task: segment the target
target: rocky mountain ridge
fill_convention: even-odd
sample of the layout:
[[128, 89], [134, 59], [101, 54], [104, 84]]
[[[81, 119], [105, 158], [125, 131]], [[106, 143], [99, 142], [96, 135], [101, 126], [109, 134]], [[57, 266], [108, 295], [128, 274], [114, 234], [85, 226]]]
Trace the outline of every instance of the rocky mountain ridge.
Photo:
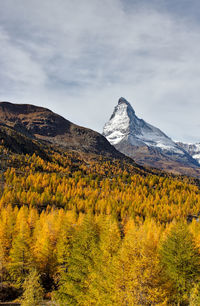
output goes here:
[[185, 150], [188, 154], [192, 156], [193, 160], [194, 158], [200, 165], [200, 143], [187, 143], [177, 142], [178, 146]]
[[105, 125], [103, 129], [103, 134], [116, 149], [128, 156], [132, 158], [138, 163], [142, 165], [151, 166], [175, 173], [191, 175], [191, 171], [195, 175], [199, 176], [200, 170], [199, 164], [197, 160], [193, 158], [187, 149], [175, 142], [159, 129], [153, 126], [142, 119], [137, 117], [134, 110], [129, 102], [124, 98], [120, 98], [117, 105], [114, 109], [109, 121]]
[[[187, 146], [182, 144], [176, 143], [160, 130], [141, 119], [137, 117], [130, 103], [121, 97], [109, 121], [105, 126], [103, 136], [93, 130], [76, 125], [46, 108], [27, 104], [16, 104], [8, 102], [0, 102], [0, 143], [4, 144], [7, 149], [19, 154], [31, 154], [35, 153], [44, 158], [49, 158], [46, 154], [46, 145], [54, 148], [59, 147], [64, 149], [65, 151], [74, 152], [86, 157], [99, 156], [110, 159], [126, 160], [132, 163], [139, 169], [143, 169], [148, 172], [157, 171], [150, 168], [148, 170], [141, 167], [151, 167], [177, 174], [200, 177], [200, 166], [197, 158], [195, 159]], [[193, 153], [198, 154], [197, 148], [193, 148]]]

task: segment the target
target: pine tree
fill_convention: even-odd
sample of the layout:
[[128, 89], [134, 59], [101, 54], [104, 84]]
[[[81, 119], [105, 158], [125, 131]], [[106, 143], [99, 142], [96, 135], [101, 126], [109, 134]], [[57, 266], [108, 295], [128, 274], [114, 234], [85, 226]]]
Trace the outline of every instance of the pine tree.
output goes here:
[[121, 241], [120, 232], [117, 222], [113, 220], [111, 216], [103, 216], [98, 224], [99, 224], [100, 228], [100, 236], [99, 247], [97, 255], [94, 259], [95, 263], [93, 271], [90, 277], [90, 283], [89, 292], [90, 300], [92, 305], [114, 305], [114, 297], [113, 292], [114, 292], [116, 276], [118, 272], [115, 263], [115, 259], [121, 245]]
[[[46, 290], [50, 290], [53, 285], [53, 277], [55, 273], [56, 269], [56, 259], [55, 248], [54, 237], [51, 237], [51, 229], [53, 229], [53, 227], [50, 223], [48, 218], [50, 214], [45, 213], [40, 219], [40, 222], [38, 222], [38, 226], [35, 229], [33, 236], [35, 240], [33, 247], [33, 254], [35, 265], [37, 268], [42, 277], [42, 281], [43, 285]], [[42, 235], [39, 233], [42, 232]]]
[[116, 288], [114, 293], [118, 302], [117, 305], [155, 305], [165, 303], [167, 293], [165, 288], [165, 284], [162, 279], [161, 269], [158, 256], [157, 246], [160, 234], [160, 228], [153, 222], [148, 220], [142, 225], [136, 226], [132, 220], [128, 222], [125, 229], [125, 237], [116, 262], [118, 269]]
[[19, 227], [18, 232], [16, 236], [13, 240], [12, 247], [10, 251], [10, 255], [8, 267], [9, 272], [11, 277], [16, 283], [16, 285], [21, 286], [26, 276], [31, 265], [32, 257], [31, 259], [30, 248], [30, 230], [25, 218], [26, 217], [24, 217], [19, 225]]
[[168, 236], [161, 246], [160, 252], [161, 258], [161, 262], [164, 269], [165, 276], [172, 282], [172, 287], [175, 292], [173, 297], [175, 302], [179, 305], [182, 303], [188, 303], [190, 292], [195, 283], [199, 280], [200, 276], [200, 255], [194, 243], [193, 237], [185, 224], [181, 223], [174, 226], [171, 230]]
[[60, 229], [60, 231], [57, 243], [55, 253], [56, 251], [56, 257], [58, 266], [57, 271], [59, 273], [63, 273], [61, 272], [65, 271], [68, 266], [68, 261], [70, 256], [71, 242], [71, 238], [73, 234], [73, 230], [75, 230], [66, 222], [65, 221]]
[[72, 246], [71, 255], [68, 261], [68, 270], [63, 273], [61, 277], [60, 286], [55, 296], [56, 299], [59, 303], [59, 305], [88, 305], [88, 292], [90, 284], [89, 279], [94, 267], [95, 258], [97, 250], [98, 234], [97, 228], [91, 216], [86, 216], [84, 219], [82, 224], [75, 234], [72, 242]]
[[40, 283], [40, 277], [36, 270], [32, 270], [25, 280], [23, 286], [23, 291], [24, 289], [21, 305], [24, 306], [37, 306], [41, 305], [42, 299], [43, 299], [43, 295], [44, 293]]
[[13, 241], [13, 245], [12, 248], [10, 252], [10, 261], [8, 265], [9, 275], [10, 273], [11, 279], [15, 281], [16, 285], [21, 286], [28, 272], [30, 261], [30, 255], [29, 248], [26, 241], [25, 241], [23, 237], [19, 234]]

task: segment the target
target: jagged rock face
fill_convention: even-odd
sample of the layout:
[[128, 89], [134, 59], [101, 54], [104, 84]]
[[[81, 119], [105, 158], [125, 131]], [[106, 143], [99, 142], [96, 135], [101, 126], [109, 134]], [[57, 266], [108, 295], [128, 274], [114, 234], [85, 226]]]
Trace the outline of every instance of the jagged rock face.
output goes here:
[[[130, 103], [123, 98], [120, 98], [109, 121], [105, 125], [103, 129], [103, 135], [107, 138], [110, 143], [116, 147], [116, 149], [134, 159], [138, 164], [151, 166], [166, 170], [171, 172], [185, 174], [190, 174], [191, 169], [186, 168], [197, 168], [198, 164], [186, 151], [185, 149], [180, 146], [159, 129], [141, 119], [136, 116], [135, 112]], [[200, 169], [197, 169], [198, 173]]]

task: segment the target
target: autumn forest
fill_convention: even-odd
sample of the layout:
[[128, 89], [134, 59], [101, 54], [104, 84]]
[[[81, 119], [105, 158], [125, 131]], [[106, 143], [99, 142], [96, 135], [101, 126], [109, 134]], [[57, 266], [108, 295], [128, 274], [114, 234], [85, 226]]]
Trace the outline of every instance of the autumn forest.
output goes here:
[[195, 219], [188, 224], [187, 219], [188, 214], [197, 214], [200, 210], [200, 193], [198, 180], [181, 176], [177, 177], [158, 172], [148, 171], [141, 167], [118, 160], [106, 160], [101, 157], [89, 160], [80, 155], [59, 150], [48, 152], [49, 159], [43, 159], [36, 155], [13, 154], [2, 146], [1, 151], [0, 235], [0, 256], [1, 300], [18, 300], [23, 305], [41, 305], [42, 300], [51, 300], [52, 305], [200, 305], [200, 225]]

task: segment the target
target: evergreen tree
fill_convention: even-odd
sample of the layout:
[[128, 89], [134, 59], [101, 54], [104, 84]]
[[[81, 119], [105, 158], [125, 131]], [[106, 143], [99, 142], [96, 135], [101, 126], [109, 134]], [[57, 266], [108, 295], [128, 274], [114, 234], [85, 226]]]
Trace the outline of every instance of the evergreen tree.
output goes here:
[[113, 218], [109, 216], [103, 216], [98, 224], [99, 224], [100, 228], [100, 237], [98, 254], [94, 257], [95, 263], [94, 269], [90, 279], [90, 286], [89, 291], [90, 301], [92, 305], [114, 305], [115, 301], [113, 292], [114, 293], [116, 277], [118, 271], [115, 264], [115, 260], [119, 249], [121, 245], [121, 241], [120, 232], [117, 222], [113, 220]]
[[114, 293], [117, 301], [116, 305], [166, 305], [167, 295], [166, 286], [162, 279], [161, 269], [159, 262], [157, 246], [160, 234], [160, 228], [153, 222], [147, 220], [144, 224], [138, 227], [133, 221], [128, 222], [125, 229], [126, 234], [116, 262], [118, 269], [116, 287]]
[[68, 261], [68, 270], [64, 272], [61, 277], [60, 286], [55, 296], [56, 299], [59, 303], [59, 305], [89, 305], [88, 298], [88, 292], [90, 284], [89, 279], [94, 267], [95, 258], [97, 251], [98, 234], [97, 227], [93, 220], [91, 216], [86, 216], [84, 219], [82, 224], [79, 228], [75, 234], [72, 242], [72, 246], [71, 255]]
[[10, 261], [8, 265], [9, 274], [10, 274], [12, 280], [16, 281], [16, 285], [21, 286], [28, 272], [29, 267], [30, 263], [30, 255], [29, 248], [26, 241], [25, 241], [23, 237], [19, 234], [13, 241], [13, 245], [11, 250], [10, 253]]
[[160, 251], [161, 258], [161, 262], [164, 268], [164, 272], [166, 277], [172, 282], [172, 288], [175, 293], [173, 297], [174, 301], [172, 302], [177, 302], [179, 306], [182, 303], [188, 303], [190, 292], [195, 283], [200, 279], [200, 255], [194, 243], [192, 234], [189, 231], [186, 225], [182, 223], [173, 226], [168, 236], [162, 244]]
[[40, 277], [36, 270], [32, 270], [25, 280], [23, 286], [23, 291], [24, 289], [21, 305], [24, 306], [37, 306], [41, 305], [42, 299], [43, 299], [43, 295], [44, 293], [40, 283]]
[[10, 261], [8, 265], [9, 272], [11, 277], [16, 283], [16, 285], [21, 286], [26, 276], [31, 265], [32, 259], [32, 257], [30, 253], [30, 230], [28, 225], [26, 221], [26, 217], [23, 217], [23, 218], [19, 224], [18, 232], [16, 236], [13, 240], [12, 247], [10, 251]]
[[[56, 269], [56, 261], [55, 246], [53, 230], [53, 225], [48, 223], [50, 223], [48, 217], [51, 213], [48, 216], [47, 214], [40, 218], [40, 222], [38, 222], [38, 226], [35, 229], [33, 236], [35, 239], [34, 244], [32, 250], [33, 250], [33, 254], [35, 265], [37, 269], [41, 275], [42, 279], [42, 283], [45, 289], [50, 291], [53, 285], [53, 279]], [[39, 233], [42, 232], [42, 235]]]
[[66, 222], [65, 221], [60, 230], [60, 231], [56, 247], [56, 257], [58, 266], [57, 268], [57, 272], [60, 273], [61, 273], [67, 269], [68, 265], [68, 261], [70, 257], [71, 243], [71, 238], [73, 234], [73, 227], [71, 226]]

